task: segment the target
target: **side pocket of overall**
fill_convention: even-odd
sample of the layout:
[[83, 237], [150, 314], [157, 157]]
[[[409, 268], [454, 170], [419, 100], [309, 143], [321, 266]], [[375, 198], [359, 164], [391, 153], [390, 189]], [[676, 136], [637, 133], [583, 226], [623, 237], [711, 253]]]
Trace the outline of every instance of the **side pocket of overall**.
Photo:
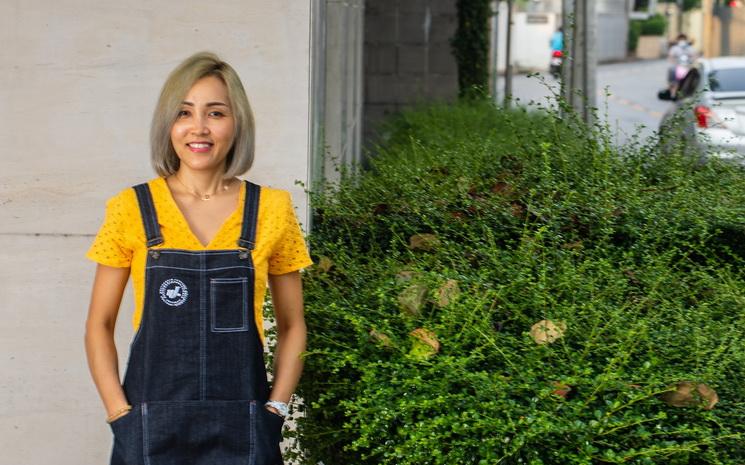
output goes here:
[[248, 308], [250, 303], [248, 298], [249, 284], [247, 277], [210, 279], [210, 297], [211, 327], [212, 332], [231, 332], [248, 331], [249, 327]]
[[112, 464], [138, 464], [142, 456], [142, 430], [140, 410], [140, 404], [134, 406], [127, 414], [109, 423], [113, 436]]
[[284, 420], [282, 417], [266, 409], [263, 403], [257, 402], [256, 407], [258, 414], [258, 421], [256, 425], [257, 430], [256, 457], [256, 465], [283, 465], [283, 460], [281, 455], [280, 444], [282, 440], [282, 431]]

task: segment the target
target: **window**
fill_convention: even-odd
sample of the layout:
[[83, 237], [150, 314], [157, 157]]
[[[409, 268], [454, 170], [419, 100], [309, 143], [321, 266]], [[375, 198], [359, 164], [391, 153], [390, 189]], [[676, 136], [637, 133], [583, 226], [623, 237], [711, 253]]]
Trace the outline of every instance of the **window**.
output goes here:
[[731, 69], [713, 70], [709, 75], [709, 80], [708, 80], [710, 88], [713, 92], [745, 92], [745, 68], [735, 68]]

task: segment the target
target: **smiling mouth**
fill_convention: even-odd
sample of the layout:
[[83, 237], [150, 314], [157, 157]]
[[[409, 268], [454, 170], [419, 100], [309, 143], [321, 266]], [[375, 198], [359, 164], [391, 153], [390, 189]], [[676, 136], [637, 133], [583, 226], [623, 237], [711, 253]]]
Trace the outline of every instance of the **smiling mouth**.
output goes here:
[[191, 143], [186, 146], [194, 153], [203, 153], [210, 152], [211, 148], [214, 145], [211, 143]]

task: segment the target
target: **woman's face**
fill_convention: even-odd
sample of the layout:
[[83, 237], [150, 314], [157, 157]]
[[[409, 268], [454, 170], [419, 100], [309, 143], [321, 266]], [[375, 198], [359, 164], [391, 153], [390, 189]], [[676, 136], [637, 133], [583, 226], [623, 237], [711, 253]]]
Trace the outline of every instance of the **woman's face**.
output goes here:
[[181, 163], [181, 168], [187, 168], [193, 170], [224, 170], [225, 161], [234, 139], [234, 119], [231, 110], [226, 86], [220, 79], [214, 76], [208, 76], [197, 81], [188, 92], [181, 106], [178, 116], [171, 129], [171, 142]]

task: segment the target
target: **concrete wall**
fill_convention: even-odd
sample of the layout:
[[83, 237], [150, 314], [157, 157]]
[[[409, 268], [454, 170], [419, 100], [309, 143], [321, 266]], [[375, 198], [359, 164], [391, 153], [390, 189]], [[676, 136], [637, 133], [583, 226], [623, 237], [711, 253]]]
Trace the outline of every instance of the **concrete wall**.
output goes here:
[[[544, 71], [548, 69], [551, 54], [550, 43], [551, 36], [557, 30], [560, 19], [556, 14], [546, 13], [514, 13], [513, 18], [513, 66], [518, 70], [539, 70]], [[502, 43], [506, 44], [506, 35]], [[502, 31], [506, 30], [506, 24]], [[505, 52], [501, 56], [505, 58]]]
[[449, 41], [457, 28], [455, 1], [449, 0], [367, 0], [365, 4], [364, 61], [364, 127], [365, 141], [374, 138], [376, 125], [386, 116], [421, 100], [429, 99], [452, 100], [458, 96], [457, 69]]
[[597, 58], [600, 63], [609, 61], [622, 60], [627, 57], [628, 28], [629, 24], [628, 18], [625, 12], [617, 13], [604, 13], [598, 12], [597, 25]]
[[[559, 26], [561, 18], [560, 11], [560, 5], [556, 6], [554, 2], [546, 0], [542, 3], [530, 3], [521, 9], [516, 7], [513, 13], [513, 20], [511, 58], [515, 72], [528, 71], [548, 71], [550, 56], [550, 38]], [[498, 49], [497, 51], [498, 73], [504, 73], [506, 69], [507, 35], [507, 22], [508, 10], [506, 2], [492, 2], [492, 9], [497, 12], [490, 23], [491, 33], [490, 70], [494, 68], [494, 41], [496, 33]]]
[[597, 44], [596, 55], [599, 63], [626, 59], [628, 54], [627, 50], [629, 18], [628, 17], [632, 2], [629, 0], [597, 0], [596, 10], [597, 12]]
[[[104, 421], [105, 413], [88, 371], [83, 345], [84, 326], [94, 266], [83, 257], [103, 217], [104, 200], [125, 187], [153, 176], [148, 159], [148, 129], [155, 99], [168, 72], [187, 55], [203, 49], [214, 50], [235, 66], [243, 79], [257, 118], [257, 162], [248, 177], [258, 182], [291, 189], [303, 219], [306, 211], [302, 188], [293, 185], [295, 180], [308, 180], [309, 51], [310, 3], [293, 0], [150, 1], [140, 0], [3, 0], [0, 6], [0, 135], [4, 148], [0, 154], [0, 234], [5, 242], [0, 253], [0, 310], [4, 318], [0, 330], [0, 447], [2, 463], [21, 465], [55, 464], [60, 465], [105, 464], [110, 454], [111, 432]], [[117, 326], [120, 372], [123, 376], [131, 330], [132, 299], [128, 289]]]
[[[148, 128], [154, 104], [167, 73], [190, 53], [207, 49], [219, 53], [236, 68], [243, 80], [256, 115], [257, 149], [255, 166], [248, 176], [256, 181], [291, 189], [304, 217], [306, 209], [302, 189], [293, 185], [295, 180], [307, 180], [309, 74], [309, 4], [292, 0], [220, 1], [205, 7], [204, 2], [193, 0], [150, 2], [143, 0], [50, 0], [31, 2], [6, 0], [0, 3], [1, 72], [0, 77], [0, 139], [5, 142], [0, 173], [0, 196], [11, 199], [3, 208], [3, 232], [70, 232], [63, 223], [49, 222], [43, 213], [53, 211], [71, 219], [76, 228], [91, 234], [97, 229], [104, 198], [123, 187], [151, 176], [148, 158]], [[29, 204], [41, 209], [35, 212], [25, 209]]]

